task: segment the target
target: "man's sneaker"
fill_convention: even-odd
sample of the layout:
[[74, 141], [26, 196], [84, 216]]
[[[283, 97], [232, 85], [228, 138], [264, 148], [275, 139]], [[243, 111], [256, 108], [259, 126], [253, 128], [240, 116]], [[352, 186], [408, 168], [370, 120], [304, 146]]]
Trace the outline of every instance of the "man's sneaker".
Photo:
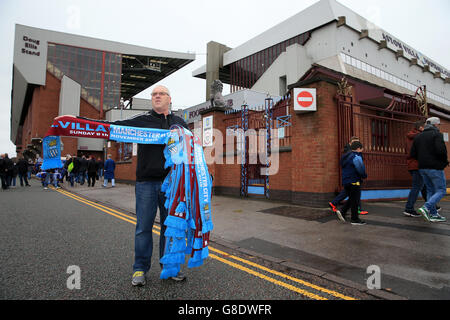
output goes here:
[[353, 221], [352, 219], [351, 224], [353, 225], [365, 225], [366, 223], [366, 222], [360, 219]]
[[430, 216], [430, 221], [433, 222], [446, 222], [446, 218], [441, 216], [439, 214], [435, 216]]
[[146, 281], [145, 277], [145, 273], [142, 271], [135, 271], [132, 277], [132, 285], [135, 286], [141, 286], [145, 285]]
[[418, 209], [419, 213], [421, 214], [425, 221], [430, 222], [429, 211], [425, 206], [422, 206], [422, 207]]
[[419, 217], [422, 215], [418, 213], [414, 210], [406, 210], [403, 212], [405, 216], [415, 217]]
[[359, 210], [358, 213], [361, 215], [367, 215], [368, 213], [368, 211], [363, 211]]
[[344, 222], [346, 221], [344, 215], [339, 211], [341, 210], [336, 210], [335, 212], [339, 220], [342, 220], [340, 221]]
[[335, 213], [338, 211], [337, 207], [332, 203], [330, 201], [328, 204], [332, 211]]
[[177, 275], [177, 276], [169, 278], [175, 281], [182, 281], [186, 279], [186, 276], [181, 272], [180, 271]]
[[438, 213], [439, 212], [443, 209], [441, 207], [436, 205], [436, 209]]

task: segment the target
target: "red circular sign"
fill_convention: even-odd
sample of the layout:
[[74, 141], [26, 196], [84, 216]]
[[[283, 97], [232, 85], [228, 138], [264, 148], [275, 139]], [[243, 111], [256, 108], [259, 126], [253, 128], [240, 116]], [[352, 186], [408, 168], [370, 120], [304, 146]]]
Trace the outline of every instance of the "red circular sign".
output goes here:
[[300, 106], [305, 108], [310, 107], [313, 103], [313, 96], [310, 92], [306, 91], [301, 91], [297, 96], [297, 101]]

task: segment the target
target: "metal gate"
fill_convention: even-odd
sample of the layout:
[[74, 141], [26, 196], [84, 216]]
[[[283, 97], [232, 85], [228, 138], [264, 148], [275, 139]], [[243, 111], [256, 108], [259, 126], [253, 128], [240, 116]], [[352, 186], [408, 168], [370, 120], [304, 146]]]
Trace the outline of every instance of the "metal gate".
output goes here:
[[[255, 194], [264, 195], [265, 198], [270, 198], [270, 192], [269, 175], [264, 174], [265, 170], [270, 167], [269, 161], [274, 128], [278, 129], [282, 128], [283, 137], [275, 137], [279, 140], [278, 144], [282, 146], [290, 142], [290, 116], [288, 110], [290, 96], [289, 95], [282, 98], [280, 101], [274, 102], [272, 98], [265, 99], [264, 105], [258, 106], [254, 106], [242, 105], [240, 110], [230, 110], [225, 113], [229, 116], [225, 119], [226, 131], [226, 135], [237, 135], [238, 139], [232, 149], [237, 151], [236, 155], [240, 164], [240, 195], [246, 197], [250, 194]], [[229, 149], [228, 145], [223, 147]]]
[[[406, 149], [406, 135], [412, 129], [415, 122], [426, 117], [428, 111], [417, 97], [406, 95], [394, 97], [388, 107], [384, 108], [354, 103], [352, 97], [341, 93], [337, 95], [338, 105], [338, 140], [340, 148], [349, 143], [351, 137], [355, 136], [359, 138], [364, 147], [363, 155], [368, 177], [364, 182], [363, 189], [378, 189], [401, 188], [410, 187], [411, 177], [407, 170], [406, 155], [410, 151]], [[342, 156], [343, 151], [341, 148], [338, 159]]]

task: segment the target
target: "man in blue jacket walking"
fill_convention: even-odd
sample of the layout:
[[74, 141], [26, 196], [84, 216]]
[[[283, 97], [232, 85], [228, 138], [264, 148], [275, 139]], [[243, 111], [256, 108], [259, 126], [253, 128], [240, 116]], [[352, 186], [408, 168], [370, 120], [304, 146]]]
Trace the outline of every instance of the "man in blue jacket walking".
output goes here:
[[345, 216], [349, 208], [351, 208], [351, 225], [363, 225], [366, 223], [359, 218], [358, 209], [361, 196], [361, 181], [367, 177], [365, 167], [362, 158], [361, 153], [363, 150], [363, 146], [361, 142], [355, 140], [350, 147], [352, 152], [344, 154], [341, 159], [342, 173], [342, 183], [349, 197], [348, 201], [344, 205], [341, 210], [337, 210], [336, 213], [338, 217], [341, 221], [346, 221]]
[[103, 187], [107, 187], [108, 181], [109, 180], [111, 181], [112, 185], [112, 187], [115, 187], [115, 178], [114, 173], [115, 167], [115, 163], [113, 159], [111, 159], [111, 154], [108, 154], [107, 156], [107, 160], [105, 161], [104, 168], [104, 180]]

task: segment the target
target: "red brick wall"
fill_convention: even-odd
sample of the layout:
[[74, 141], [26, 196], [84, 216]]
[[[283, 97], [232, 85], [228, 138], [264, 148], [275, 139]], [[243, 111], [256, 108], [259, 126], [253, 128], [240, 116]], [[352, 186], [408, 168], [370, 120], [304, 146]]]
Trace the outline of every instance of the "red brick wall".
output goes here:
[[[223, 140], [219, 140], [214, 137], [213, 146], [204, 148], [205, 157], [208, 164], [209, 173], [213, 175], [214, 179], [213, 183], [215, 187], [226, 187], [239, 188], [240, 184], [240, 164], [237, 164], [236, 157], [233, 157], [233, 164], [226, 164], [227, 159], [223, 156], [227, 150], [225, 144], [226, 134], [226, 126], [224, 122], [226, 116], [223, 111], [213, 111], [203, 115], [203, 117], [213, 115], [213, 128], [221, 131]], [[222, 164], [218, 163], [220, 161], [211, 161], [210, 155], [221, 160]]]
[[[41, 86], [34, 89], [33, 95], [23, 127], [22, 144], [24, 147], [31, 142], [31, 139], [37, 137], [41, 138], [45, 136], [52, 123], [54, 118], [58, 116], [59, 108], [59, 100], [61, 85], [61, 81], [51, 74], [52, 73], [46, 72], [46, 82], [45, 86]], [[80, 99], [80, 116], [86, 117], [94, 119], [99, 119], [99, 112], [84, 99]], [[62, 150], [62, 155], [65, 156], [66, 154], [77, 155], [77, 138], [62, 137], [62, 142], [64, 145], [64, 150]]]
[[115, 178], [120, 180], [127, 181], [136, 181], [136, 177], [137, 157], [133, 155], [131, 163], [127, 162], [123, 162], [121, 163], [116, 161]]
[[336, 93], [336, 86], [327, 82], [321, 81], [304, 87], [317, 88], [317, 111], [313, 112], [296, 114], [291, 108], [290, 112], [293, 114], [292, 121], [293, 128], [292, 133], [292, 159], [295, 159], [292, 168], [292, 191], [297, 192], [327, 193], [334, 192], [337, 187], [339, 182], [338, 139], [337, 116], [337, 104], [334, 98]]

